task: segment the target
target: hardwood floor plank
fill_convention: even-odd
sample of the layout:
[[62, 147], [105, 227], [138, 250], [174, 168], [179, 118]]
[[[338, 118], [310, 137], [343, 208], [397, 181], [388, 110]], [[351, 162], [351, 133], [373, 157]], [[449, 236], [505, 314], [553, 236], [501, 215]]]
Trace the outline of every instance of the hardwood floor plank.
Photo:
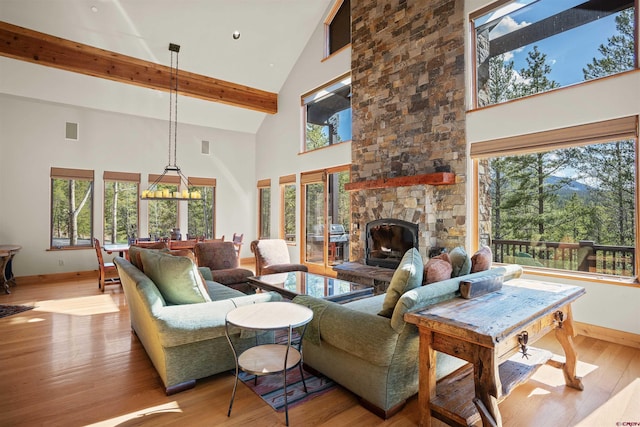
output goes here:
[[[233, 383], [233, 375], [224, 373], [197, 381], [196, 388], [166, 397], [161, 381], [137, 338], [132, 332], [124, 294], [119, 287], [108, 287], [105, 293], [100, 292], [95, 280], [83, 279], [69, 282], [21, 284], [12, 289], [12, 294], [0, 296], [0, 304], [35, 304], [35, 309], [0, 319], [0, 426], [155, 426], [284, 426], [284, 414], [276, 412], [246, 387], [239, 385], [231, 417], [226, 416]], [[578, 374], [584, 377], [585, 390], [581, 392], [565, 386], [562, 371], [545, 365], [526, 383], [515, 389], [511, 396], [499, 405], [505, 426], [614, 426], [616, 422], [638, 422], [640, 416], [640, 350], [578, 335], [575, 339], [578, 356]], [[391, 419], [384, 421], [360, 406], [356, 397], [342, 387], [291, 409], [289, 416], [291, 426], [386, 426], [401, 427], [417, 425], [419, 418], [417, 397], [410, 398], [405, 408]], [[553, 352], [556, 360], [563, 360], [562, 349], [551, 333], [535, 345]], [[443, 427], [443, 423], [433, 419], [432, 426]]]

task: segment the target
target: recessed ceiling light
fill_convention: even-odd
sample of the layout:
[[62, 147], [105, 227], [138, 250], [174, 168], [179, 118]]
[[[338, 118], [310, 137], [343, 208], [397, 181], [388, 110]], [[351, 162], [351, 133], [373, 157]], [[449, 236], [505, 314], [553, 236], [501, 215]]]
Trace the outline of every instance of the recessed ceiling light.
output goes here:
[[241, 35], [239, 31], [237, 30], [233, 32], [232, 36], [234, 40], [238, 40], [239, 39]]
[[98, 8], [95, 6], [91, 6], [90, 10], [95, 13], [99, 12], [98, 11]]

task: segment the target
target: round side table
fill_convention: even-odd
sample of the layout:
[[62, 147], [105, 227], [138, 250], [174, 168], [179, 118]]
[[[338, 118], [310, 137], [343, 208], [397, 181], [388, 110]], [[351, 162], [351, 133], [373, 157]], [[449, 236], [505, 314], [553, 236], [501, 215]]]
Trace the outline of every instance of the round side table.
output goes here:
[[[302, 370], [302, 340], [307, 325], [313, 317], [313, 311], [304, 306], [289, 302], [264, 302], [238, 307], [227, 313], [225, 324], [225, 333], [232, 350], [236, 363], [235, 381], [227, 416], [230, 416], [237, 387], [239, 370], [259, 376], [283, 372], [284, 385], [285, 420], [288, 427], [287, 378], [286, 371], [297, 366], [299, 367], [305, 392], [307, 391]], [[273, 331], [286, 329], [288, 333], [287, 344], [260, 344], [250, 348], [238, 354], [230, 337], [229, 328], [233, 326], [243, 329], [258, 331]], [[294, 328], [304, 326], [297, 348], [292, 343], [292, 332]]]

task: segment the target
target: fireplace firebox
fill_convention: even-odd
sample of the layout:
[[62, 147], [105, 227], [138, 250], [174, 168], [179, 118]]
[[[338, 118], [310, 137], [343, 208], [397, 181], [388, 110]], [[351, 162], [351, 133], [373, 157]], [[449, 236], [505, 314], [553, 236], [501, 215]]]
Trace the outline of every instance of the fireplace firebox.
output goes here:
[[368, 265], [389, 268], [397, 268], [405, 252], [412, 248], [419, 249], [418, 236], [418, 224], [411, 223], [403, 220], [388, 218], [372, 221], [366, 224], [365, 264]]

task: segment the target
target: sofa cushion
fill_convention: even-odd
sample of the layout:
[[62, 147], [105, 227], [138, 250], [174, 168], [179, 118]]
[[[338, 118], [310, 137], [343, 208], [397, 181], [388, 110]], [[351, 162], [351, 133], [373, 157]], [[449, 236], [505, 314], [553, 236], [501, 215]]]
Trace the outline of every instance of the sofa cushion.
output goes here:
[[473, 273], [487, 270], [491, 268], [492, 260], [492, 252], [489, 246], [482, 246], [471, 258], [471, 273]]
[[442, 259], [438, 256], [430, 259], [425, 265], [424, 272], [423, 284], [425, 285], [433, 283], [451, 278], [452, 272], [452, 265], [446, 260]]
[[405, 292], [414, 288], [421, 286], [424, 272], [424, 267], [422, 258], [417, 249], [413, 248], [405, 253], [398, 267], [394, 272], [383, 303], [382, 309], [378, 314], [382, 316], [390, 318], [392, 316], [396, 303]]
[[167, 253], [174, 256], [181, 256], [186, 257], [192, 260], [192, 262], [196, 263], [196, 259], [194, 254], [192, 250], [186, 249], [175, 249], [173, 250], [168, 250]]
[[196, 266], [189, 258], [180, 256], [175, 256], [158, 251], [141, 251], [140, 256], [144, 269], [145, 274], [153, 281], [167, 303], [174, 304], [188, 304], [206, 302], [211, 301], [205, 284]]
[[451, 261], [452, 269], [452, 273], [451, 277], [457, 277], [469, 274], [471, 270], [471, 261], [470, 257], [462, 247], [456, 247], [449, 253], [449, 257]]

